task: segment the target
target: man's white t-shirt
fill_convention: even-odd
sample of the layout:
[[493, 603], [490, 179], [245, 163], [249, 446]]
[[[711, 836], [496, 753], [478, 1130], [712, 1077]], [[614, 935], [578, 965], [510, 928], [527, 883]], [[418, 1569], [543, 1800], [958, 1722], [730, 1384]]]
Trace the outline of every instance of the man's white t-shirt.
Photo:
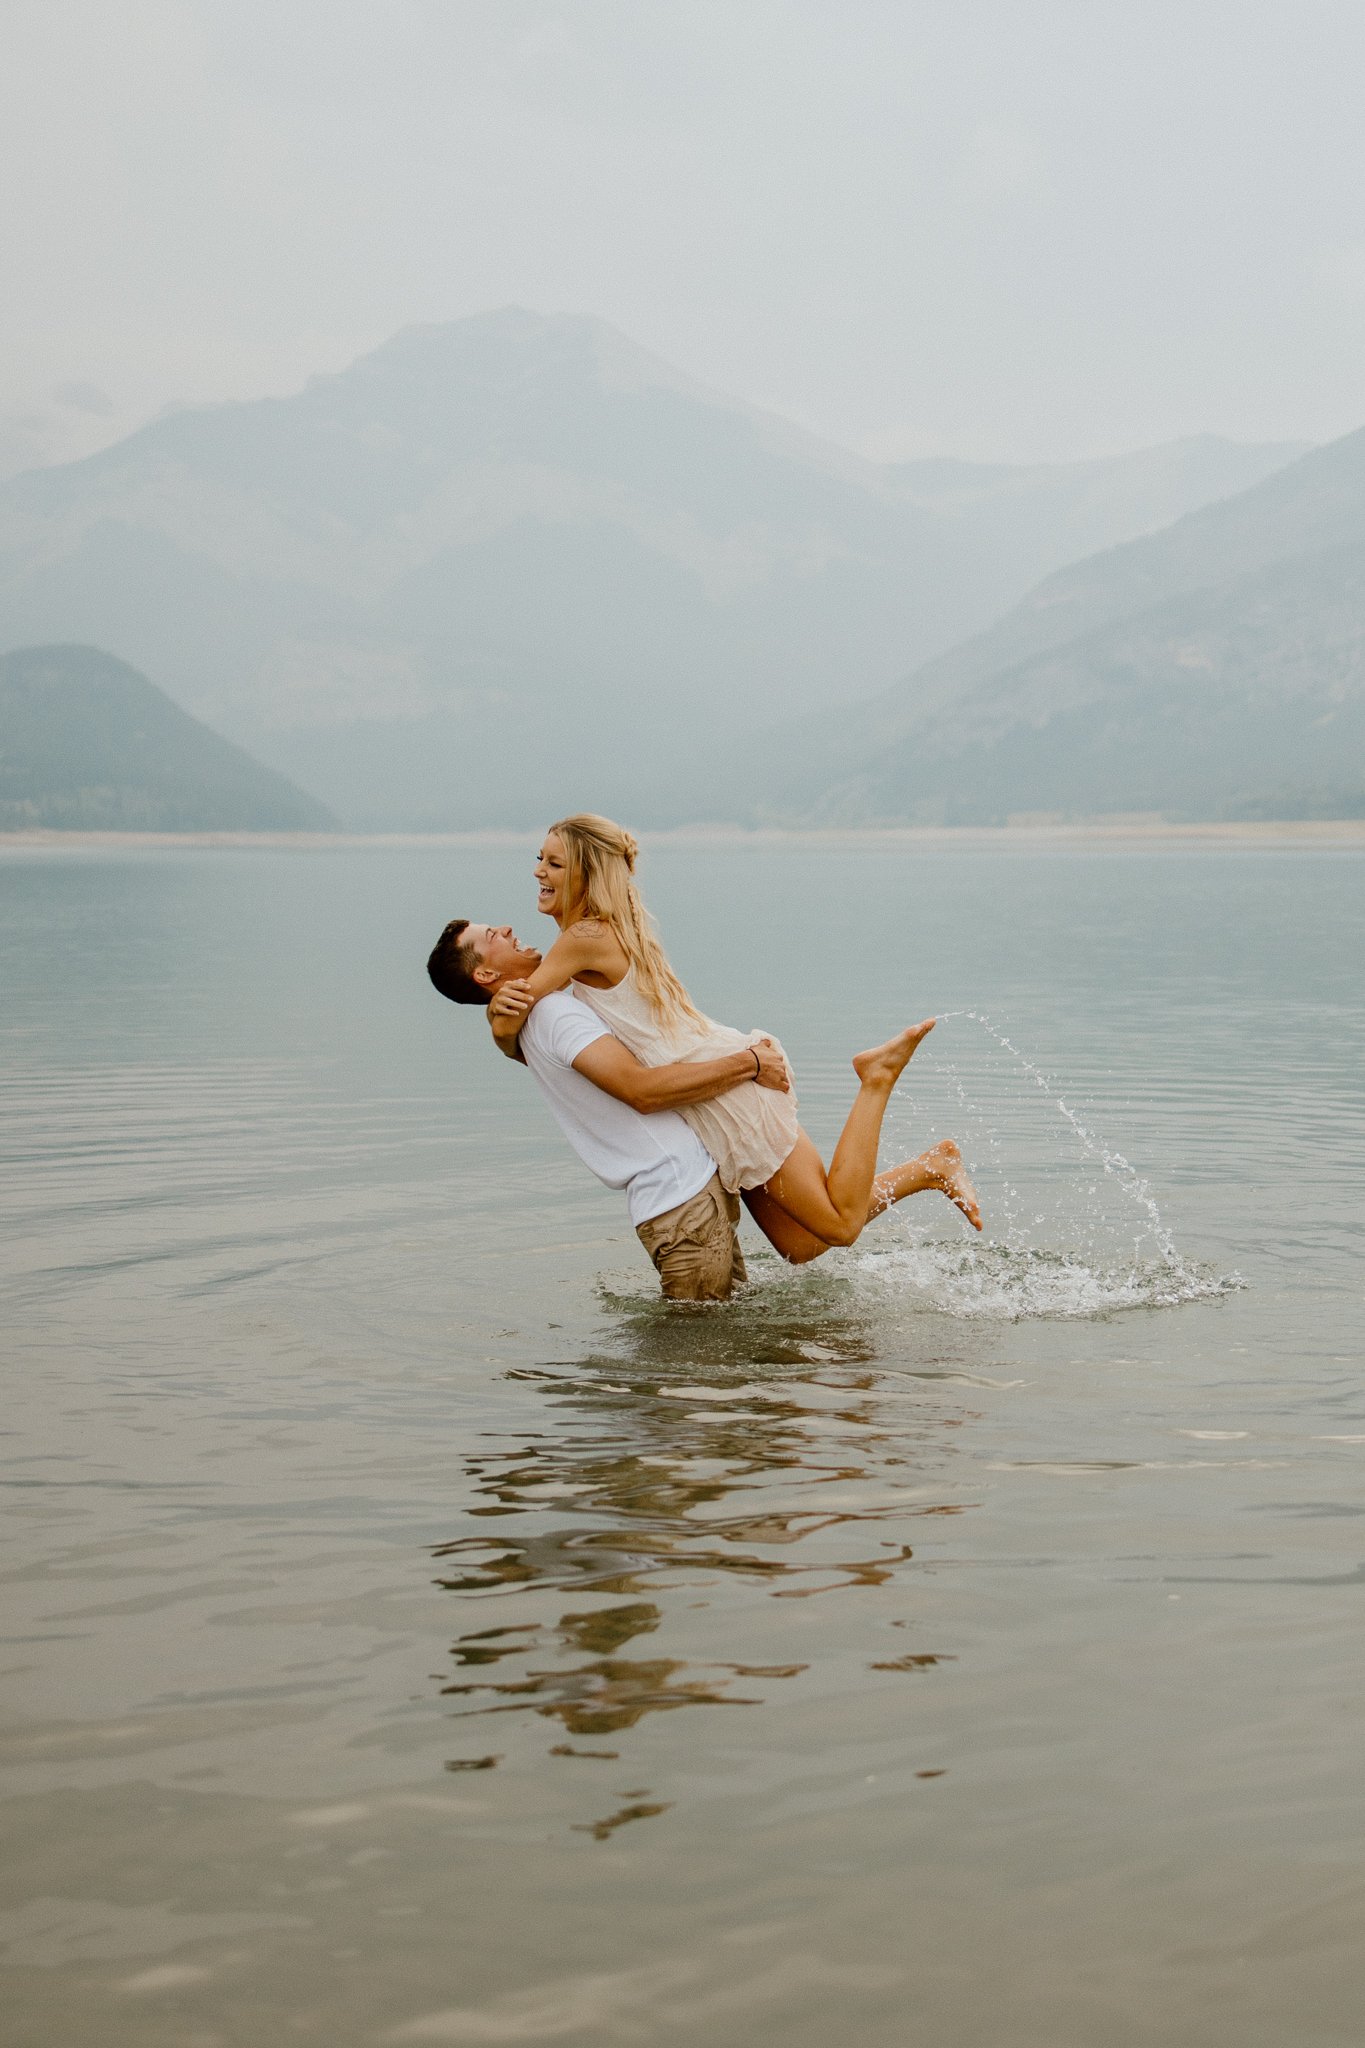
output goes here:
[[573, 1062], [590, 1044], [611, 1033], [590, 1008], [566, 990], [549, 993], [536, 1004], [521, 1027], [519, 1048], [567, 1139], [587, 1166], [607, 1187], [626, 1190], [631, 1222], [637, 1226], [677, 1207], [699, 1193], [715, 1172], [714, 1161], [686, 1122], [672, 1110], [642, 1114], [602, 1090], [573, 1068]]

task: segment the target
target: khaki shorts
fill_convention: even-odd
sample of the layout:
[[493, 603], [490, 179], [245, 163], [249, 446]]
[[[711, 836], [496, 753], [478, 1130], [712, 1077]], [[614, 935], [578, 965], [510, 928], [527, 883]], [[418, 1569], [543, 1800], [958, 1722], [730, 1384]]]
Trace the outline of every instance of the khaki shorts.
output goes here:
[[735, 1285], [748, 1277], [737, 1234], [740, 1206], [739, 1197], [724, 1190], [717, 1173], [696, 1196], [676, 1208], [637, 1226], [637, 1233], [659, 1275], [664, 1295], [670, 1299], [704, 1301], [729, 1299]]

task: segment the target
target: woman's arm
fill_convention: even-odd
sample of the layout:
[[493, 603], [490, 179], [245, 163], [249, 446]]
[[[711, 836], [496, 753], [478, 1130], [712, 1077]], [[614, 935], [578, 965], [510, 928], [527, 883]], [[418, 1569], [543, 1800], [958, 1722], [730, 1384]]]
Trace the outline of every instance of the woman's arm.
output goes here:
[[535, 1002], [547, 994], [564, 988], [580, 973], [596, 973], [613, 986], [629, 967], [623, 949], [610, 926], [596, 920], [582, 920], [561, 933], [533, 973], [514, 984], [519, 994], [515, 1003], [500, 1000], [509, 990], [500, 991], [489, 1005], [489, 1021], [496, 1044], [508, 1057], [516, 1057], [521, 1024]]
[[610, 926], [595, 919], [584, 919], [570, 926], [562, 932], [525, 983], [533, 1003], [548, 993], [565, 988], [576, 976], [587, 973], [599, 975], [608, 985], [615, 985], [627, 972], [629, 963], [621, 944]]

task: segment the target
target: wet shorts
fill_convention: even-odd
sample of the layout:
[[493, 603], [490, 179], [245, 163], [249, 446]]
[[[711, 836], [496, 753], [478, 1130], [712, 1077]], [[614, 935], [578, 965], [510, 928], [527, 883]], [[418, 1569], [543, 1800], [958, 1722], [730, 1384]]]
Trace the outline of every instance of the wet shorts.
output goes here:
[[705, 1301], [729, 1299], [735, 1285], [748, 1279], [737, 1233], [740, 1208], [739, 1197], [724, 1190], [717, 1173], [696, 1196], [676, 1208], [637, 1226], [637, 1233], [659, 1275], [663, 1293], [669, 1299]]

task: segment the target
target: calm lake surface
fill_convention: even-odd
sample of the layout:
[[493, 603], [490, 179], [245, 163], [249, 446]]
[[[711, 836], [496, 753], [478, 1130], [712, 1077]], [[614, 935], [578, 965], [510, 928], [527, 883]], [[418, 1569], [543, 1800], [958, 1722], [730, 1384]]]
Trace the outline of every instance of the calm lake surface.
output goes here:
[[5, 1439], [3, 2004], [9, 2048], [536, 2042], [972, 2048], [1286, 2048], [1364, 2039], [1365, 1193], [1365, 857], [1354, 849], [816, 846], [647, 847], [643, 881], [693, 995], [725, 1021], [778, 1031], [795, 1063], [805, 1122], [827, 1153], [851, 1096], [848, 1054], [927, 1012], [952, 1013], [916, 1055], [888, 1124], [888, 1156], [955, 1133], [978, 1174], [985, 1242], [934, 1195], [907, 1204], [848, 1251], [794, 1273], [755, 1247], [749, 1295], [725, 1309], [665, 1309], [623, 1209], [569, 1154], [529, 1079], [425, 984], [425, 952], [449, 915], [511, 922], [534, 939], [533, 848], [13, 851], [1, 858]]

